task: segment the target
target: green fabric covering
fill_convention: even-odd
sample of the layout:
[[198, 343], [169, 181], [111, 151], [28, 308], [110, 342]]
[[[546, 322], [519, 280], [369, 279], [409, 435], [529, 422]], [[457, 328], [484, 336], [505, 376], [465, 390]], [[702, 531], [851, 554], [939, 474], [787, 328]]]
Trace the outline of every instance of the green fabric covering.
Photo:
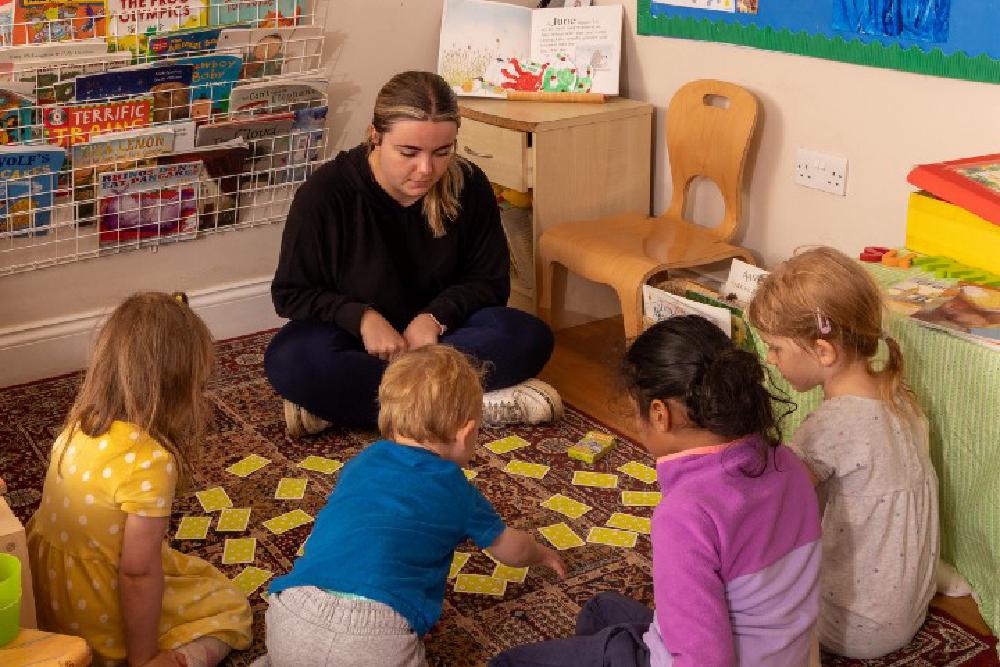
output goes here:
[[[1000, 352], [924, 326], [903, 314], [891, 313], [886, 327], [903, 349], [907, 381], [916, 394], [929, 419], [931, 456], [940, 481], [940, 514], [942, 554], [968, 580], [978, 597], [982, 617], [995, 635], [1000, 634], [1000, 465]], [[769, 368], [774, 388], [787, 394], [798, 406], [798, 410], [783, 422], [785, 440], [789, 439], [804, 419], [823, 399], [819, 389], [803, 394], [793, 391], [774, 368]], [[905, 278], [934, 278], [914, 269], [906, 270], [866, 264], [867, 268], [883, 288]], [[766, 346], [756, 337], [758, 353], [766, 358]]]

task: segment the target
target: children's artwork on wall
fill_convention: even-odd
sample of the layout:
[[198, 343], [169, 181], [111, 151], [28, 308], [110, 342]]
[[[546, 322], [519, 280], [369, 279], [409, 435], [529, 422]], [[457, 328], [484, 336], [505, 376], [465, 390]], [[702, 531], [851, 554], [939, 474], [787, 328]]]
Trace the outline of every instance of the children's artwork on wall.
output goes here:
[[995, 38], [1000, 0], [982, 0], [975, 2], [953, 2], [949, 0], [638, 0], [638, 34], [722, 42], [883, 68], [983, 82], [1000, 83], [1000, 41]]

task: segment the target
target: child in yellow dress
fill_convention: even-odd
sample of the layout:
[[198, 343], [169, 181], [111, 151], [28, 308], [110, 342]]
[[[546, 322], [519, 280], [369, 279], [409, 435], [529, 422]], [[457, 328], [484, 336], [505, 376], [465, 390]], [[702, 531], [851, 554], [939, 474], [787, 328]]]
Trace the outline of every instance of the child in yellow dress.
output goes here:
[[93, 649], [97, 664], [216, 666], [232, 649], [248, 648], [251, 638], [251, 612], [245, 596], [217, 569], [201, 559], [174, 551], [164, 543], [176, 485], [186, 481], [186, 453], [197, 443], [204, 430], [208, 409], [202, 392], [214, 362], [211, 337], [204, 323], [191, 311], [182, 295], [144, 293], [131, 296], [116, 309], [100, 332], [93, 357], [62, 434], [54, 442], [40, 506], [26, 528], [40, 628], [84, 637]]

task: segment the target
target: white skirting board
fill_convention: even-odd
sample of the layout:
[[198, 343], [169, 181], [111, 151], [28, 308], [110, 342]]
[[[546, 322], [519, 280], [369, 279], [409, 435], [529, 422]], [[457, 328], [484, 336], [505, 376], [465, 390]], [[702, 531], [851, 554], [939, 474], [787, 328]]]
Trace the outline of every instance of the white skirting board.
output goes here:
[[[59, 318], [34, 322], [0, 330], [0, 388], [79, 370], [85, 367], [92, 342], [98, 328], [114, 307], [105, 309], [74, 314]], [[190, 305], [205, 321], [215, 339], [225, 339], [281, 326], [285, 321], [275, 314], [270, 295], [271, 277], [216, 286], [203, 290], [188, 292]]]

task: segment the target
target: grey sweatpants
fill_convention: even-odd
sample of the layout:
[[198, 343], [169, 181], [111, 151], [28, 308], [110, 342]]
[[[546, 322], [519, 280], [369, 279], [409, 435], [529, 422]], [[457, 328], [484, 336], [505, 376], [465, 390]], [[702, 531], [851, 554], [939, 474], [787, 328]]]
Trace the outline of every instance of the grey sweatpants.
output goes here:
[[292, 587], [268, 598], [269, 606], [265, 616], [267, 656], [265, 661], [275, 667], [296, 667], [302, 665], [349, 667], [427, 667], [423, 642], [410, 627], [407, 621], [390, 607], [380, 602], [342, 598], [314, 587]]

